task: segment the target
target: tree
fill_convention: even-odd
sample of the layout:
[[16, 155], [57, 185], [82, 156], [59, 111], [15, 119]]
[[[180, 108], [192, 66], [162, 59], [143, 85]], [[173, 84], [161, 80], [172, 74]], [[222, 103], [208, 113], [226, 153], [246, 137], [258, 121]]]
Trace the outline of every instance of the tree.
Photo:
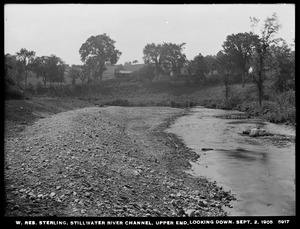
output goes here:
[[48, 80], [49, 80], [47, 66], [47, 62], [48, 58], [47, 56], [43, 56], [41, 57], [37, 57], [34, 62], [33, 65], [33, 70], [36, 74], [36, 76], [37, 78], [42, 77], [42, 79], [45, 86]]
[[58, 57], [52, 54], [51, 56], [47, 56], [37, 57], [34, 62], [33, 65], [33, 69], [36, 74], [37, 78], [42, 77], [44, 85], [48, 82], [59, 82], [59, 83], [64, 81], [64, 75], [65, 65], [63, 61]]
[[[270, 50], [270, 46], [277, 43], [279, 40], [274, 38], [275, 34], [278, 32], [281, 26], [280, 26], [276, 12], [271, 17], [267, 17], [265, 21], [261, 30], [261, 34], [258, 38], [254, 45], [254, 54], [251, 61], [253, 66], [253, 73], [251, 74], [257, 88], [258, 101], [260, 106], [262, 105], [262, 101], [264, 94], [264, 83], [266, 79], [267, 56]], [[250, 18], [252, 23], [252, 27], [255, 27], [259, 21], [258, 19], [254, 18]]]
[[247, 33], [240, 33], [236, 34], [228, 35], [225, 42], [224, 42], [222, 46], [225, 52], [231, 55], [238, 69], [240, 70], [241, 74], [242, 87], [244, 87], [245, 80], [245, 76], [247, 76], [248, 70], [250, 66], [250, 61], [254, 44], [257, 43], [258, 36], [253, 34], [254, 33], [249, 33], [245, 32]]
[[163, 59], [162, 57], [163, 65], [164, 69], [166, 69], [174, 75], [176, 76], [181, 75], [181, 70], [184, 65], [186, 61], [186, 56], [183, 52], [184, 46], [186, 43], [178, 44], [168, 43], [164, 43], [162, 46], [163, 54], [162, 52]]
[[134, 76], [139, 80], [147, 82], [152, 82], [155, 76], [155, 70], [154, 66], [150, 65], [146, 65], [144, 66], [138, 70], [133, 72], [133, 76]]
[[80, 80], [81, 80], [83, 84], [88, 84], [92, 81], [91, 76], [92, 78], [91, 73], [91, 72], [88, 66], [87, 65], [83, 65], [82, 68], [82, 75], [80, 76]]
[[51, 82], [57, 82], [59, 83], [64, 82], [64, 75], [65, 65], [61, 58], [58, 57], [52, 54], [48, 59], [47, 62], [47, 68], [49, 76], [50, 83]]
[[157, 82], [158, 80], [159, 74], [163, 72], [162, 66], [164, 58], [163, 53], [163, 48], [161, 44], [156, 44], [152, 43], [146, 45], [143, 50], [143, 59], [145, 64], [149, 65], [153, 65], [155, 69], [155, 74], [157, 78]]
[[28, 74], [32, 67], [33, 61], [34, 63], [35, 56], [35, 52], [33, 51], [28, 51], [27, 49], [23, 48], [20, 50], [21, 51], [16, 53], [17, 57], [17, 59], [21, 61], [23, 63], [24, 67], [24, 85], [25, 89], [27, 85]]
[[193, 75], [193, 71], [192, 62], [191, 60], [186, 60], [186, 62], [185, 62], [183, 67], [182, 72], [185, 77], [186, 84], [187, 83], [189, 83], [190, 77], [191, 79]]
[[284, 42], [280, 45], [274, 45], [270, 46], [270, 56], [269, 54], [270, 62], [270, 67], [273, 71], [272, 85], [275, 90], [281, 92], [288, 91], [286, 90], [293, 89], [295, 77], [295, 53], [291, 51], [291, 48], [285, 43], [287, 42]]
[[77, 80], [81, 78], [83, 73], [82, 71], [82, 67], [79, 65], [72, 65], [68, 74], [68, 75], [71, 79], [72, 84], [74, 85], [76, 84], [76, 80]]
[[213, 75], [214, 70], [218, 69], [217, 68], [216, 60], [216, 56], [214, 55], [208, 55], [204, 57], [205, 65], [206, 63], [207, 70], [211, 75], [212, 77]]
[[205, 61], [204, 62], [204, 58], [201, 53], [194, 57], [194, 58], [191, 62], [190, 60], [190, 65], [189, 70], [192, 76], [194, 77], [195, 83], [199, 83], [202, 80], [206, 81], [205, 73], [209, 72]]
[[6, 54], [4, 60], [5, 58], [5, 78], [11, 80], [17, 84], [20, 84], [23, 79], [24, 67], [24, 65], [18, 60], [17, 60], [16, 56], [8, 54]]
[[236, 68], [235, 67], [234, 58], [229, 54], [223, 51], [219, 51], [217, 55], [217, 57], [218, 71], [222, 74], [222, 78], [225, 86], [225, 96], [227, 102], [229, 95], [229, 86], [230, 78], [233, 74]]
[[181, 75], [181, 70], [184, 65], [186, 61], [186, 57], [183, 53], [183, 51], [185, 43], [179, 44], [179, 45], [171, 43], [156, 44], [152, 43], [146, 45], [143, 51], [144, 57], [143, 55], [143, 59], [145, 63], [146, 64], [154, 66], [155, 70], [155, 74], [158, 81], [158, 78], [159, 74], [164, 73], [172, 74], [176, 76]]
[[115, 48], [115, 41], [110, 38], [106, 33], [102, 34], [103, 35], [92, 36], [83, 44], [79, 50], [80, 55], [81, 59], [89, 73], [94, 79], [95, 83], [102, 80], [103, 73], [106, 69], [105, 62], [110, 61], [111, 64], [116, 64], [120, 57], [122, 53]]

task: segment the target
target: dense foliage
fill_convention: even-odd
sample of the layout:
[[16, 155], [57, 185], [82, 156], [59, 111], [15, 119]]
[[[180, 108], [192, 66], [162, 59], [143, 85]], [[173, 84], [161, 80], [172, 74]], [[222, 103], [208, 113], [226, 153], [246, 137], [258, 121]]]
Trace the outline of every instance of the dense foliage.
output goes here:
[[[5, 84], [10, 94], [9, 98], [24, 98], [22, 94], [24, 89], [36, 94], [42, 93], [74, 95], [86, 95], [91, 92], [108, 94], [111, 89], [110, 85], [117, 87], [116, 81], [120, 84], [131, 83], [137, 87], [137, 82], [145, 86], [151, 85], [158, 88], [153, 91], [162, 89], [167, 91], [170, 86], [165, 87], [167, 82], [176, 86], [179, 91], [184, 88], [185, 94], [196, 88], [203, 91], [203, 87], [215, 87], [222, 83], [222, 96], [219, 102], [212, 102], [202, 103], [208, 106], [233, 109], [237, 107], [241, 109], [258, 110], [257, 114], [268, 114], [271, 121], [278, 122], [285, 120], [292, 121], [295, 116], [294, 92], [295, 88], [295, 57], [294, 44], [288, 44], [281, 38], [276, 37], [280, 27], [279, 20], [276, 13], [264, 20], [259, 34], [254, 31], [260, 21], [256, 18], [251, 18], [253, 31], [228, 35], [222, 45], [222, 49], [215, 55], [208, 55], [204, 56], [200, 53], [192, 59], [187, 59], [184, 50], [185, 43], [178, 44], [167, 42], [157, 44], [153, 43], [146, 44], [143, 50], [143, 56], [144, 64], [138, 64], [137, 60], [127, 62], [123, 65], [116, 65], [122, 53], [115, 46], [115, 41], [105, 34], [90, 37], [81, 45], [79, 52], [83, 65], [66, 65], [62, 59], [54, 55], [37, 57], [34, 52], [23, 48], [14, 55], [5, 54]], [[111, 71], [110, 79], [114, 77], [114, 72], [126, 71], [127, 76], [112, 80], [102, 80], [107, 71]], [[241, 88], [246, 96], [239, 97], [232, 88], [237, 84], [241, 84]], [[256, 91], [249, 93], [243, 89], [252, 84]], [[42, 80], [33, 85], [33, 78]], [[99, 85], [100, 87], [94, 90], [91, 84]], [[250, 102], [255, 103], [258, 108], [246, 103]], [[55, 87], [61, 83], [63, 87]], [[256, 97], [251, 95], [256, 92]], [[127, 93], [132, 94], [131, 89]]]
[[115, 64], [118, 60], [122, 53], [114, 47], [115, 41], [111, 39], [108, 35], [104, 33], [103, 35], [92, 36], [83, 44], [79, 50], [80, 55], [83, 63], [86, 68], [87, 72], [93, 77], [95, 82], [102, 81], [102, 77], [103, 73], [106, 69], [105, 64], [106, 62], [110, 61], [111, 64]]

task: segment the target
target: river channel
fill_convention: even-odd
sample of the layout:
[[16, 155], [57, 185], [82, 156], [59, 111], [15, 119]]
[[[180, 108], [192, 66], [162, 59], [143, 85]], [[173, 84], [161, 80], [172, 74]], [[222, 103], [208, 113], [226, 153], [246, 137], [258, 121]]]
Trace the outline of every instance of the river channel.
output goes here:
[[[190, 114], [179, 118], [175, 122], [167, 131], [175, 134], [184, 141], [186, 145], [194, 150], [200, 157], [197, 162], [191, 162], [192, 168], [187, 172], [195, 176], [204, 176], [210, 180], [215, 181], [226, 190], [230, 190], [238, 200], [231, 202], [232, 208], [225, 208], [229, 216], [295, 216], [295, 142], [282, 139], [279, 140], [273, 137], [253, 137], [243, 134], [243, 131], [250, 128], [263, 128], [272, 133], [295, 137], [295, 128], [290, 126], [274, 124], [257, 119], [249, 119], [241, 112], [216, 109], [209, 109], [201, 107], [192, 108]], [[213, 150], [203, 151], [203, 148], [209, 148]]]

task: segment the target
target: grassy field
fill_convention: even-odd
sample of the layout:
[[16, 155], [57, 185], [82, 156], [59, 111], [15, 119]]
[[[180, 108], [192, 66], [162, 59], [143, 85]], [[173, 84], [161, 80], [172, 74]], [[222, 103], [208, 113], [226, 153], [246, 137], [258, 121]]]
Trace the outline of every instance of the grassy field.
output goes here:
[[[258, 116], [272, 122], [279, 123], [295, 123], [295, 96], [294, 91], [290, 91], [280, 94], [277, 93], [267, 86], [265, 89], [265, 97], [262, 106], [258, 106], [257, 99], [257, 92], [254, 84], [248, 83], [243, 87], [239, 84], [230, 85], [228, 101], [225, 98], [225, 86], [222, 84], [217, 84], [209, 85], [204, 83], [200, 85], [188, 84], [181, 82], [164, 81], [148, 83], [143, 83], [136, 80], [122, 79], [113, 79], [114, 66], [107, 70], [105, 77], [109, 79], [103, 81], [100, 85], [71, 85], [67, 82], [61, 85], [54, 84], [51, 86], [44, 87], [43, 85], [33, 86], [28, 90], [31, 96], [42, 97], [78, 98], [85, 101], [91, 102], [96, 105], [145, 106], [160, 106], [183, 107], [190, 107], [199, 105], [211, 108], [230, 109], [234, 109], [247, 112], [252, 116]], [[39, 81], [32, 76], [29, 81], [33, 85]], [[266, 85], [269, 85], [267, 81]]]

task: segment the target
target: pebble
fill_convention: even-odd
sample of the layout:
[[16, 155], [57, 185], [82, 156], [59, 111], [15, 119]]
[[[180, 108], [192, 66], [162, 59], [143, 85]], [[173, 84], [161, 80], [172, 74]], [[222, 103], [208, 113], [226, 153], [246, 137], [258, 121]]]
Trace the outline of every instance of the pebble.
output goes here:
[[20, 206], [18, 205], [13, 205], [15, 206], [11, 209], [14, 210], [20, 209]]
[[208, 206], [208, 205], [207, 201], [203, 200], [199, 200], [198, 203], [200, 206], [204, 206], [204, 207]]
[[185, 215], [185, 211], [183, 209], [179, 209], [178, 214], [179, 215]]
[[38, 194], [37, 198], [38, 197], [39, 198], [43, 198], [43, 194]]
[[34, 193], [33, 192], [29, 192], [28, 195], [30, 196], [34, 196]]
[[[103, 126], [88, 127], [88, 118], [84, 124], [70, 133], [70, 144], [74, 144], [75, 139], [78, 137], [76, 132], [83, 129], [88, 129], [87, 134], [80, 139], [80, 144], [75, 144], [78, 149], [64, 143], [68, 138], [53, 142], [54, 146], [50, 149], [51, 157], [47, 153], [48, 149], [44, 148], [36, 158], [32, 157], [33, 162], [26, 162], [23, 166], [28, 169], [33, 168], [35, 173], [39, 172], [42, 166], [35, 168], [36, 162], [45, 161], [42, 165], [51, 164], [53, 169], [57, 169], [56, 165], [65, 168], [63, 174], [59, 176], [60, 182], [55, 184], [53, 191], [48, 187], [51, 183], [44, 182], [40, 187], [35, 186], [34, 190], [30, 185], [29, 194], [25, 197], [34, 196], [33, 192], [37, 193], [37, 201], [41, 201], [44, 196], [50, 197], [54, 200], [63, 202], [70, 205], [71, 211], [74, 206], [79, 207], [77, 215], [86, 214], [88, 210], [91, 215], [134, 216], [145, 216], [149, 217], [164, 216], [206, 216], [209, 211], [213, 212], [219, 211], [216, 204], [210, 204], [215, 208], [207, 207], [202, 211], [195, 211], [202, 208], [199, 205], [209, 206], [213, 197], [210, 194], [220, 193], [203, 180], [199, 179], [199, 185], [192, 185], [189, 190], [188, 186], [192, 180], [184, 175], [176, 176], [170, 171], [166, 172], [152, 162], [160, 163], [162, 159], [157, 159], [155, 154], [150, 164], [146, 159], [148, 155], [144, 155], [144, 151], [137, 147], [130, 150], [138, 152], [143, 157], [132, 157], [124, 154], [118, 155], [121, 152], [126, 152], [131, 149], [124, 147], [122, 141], [114, 141], [116, 136], [111, 136], [109, 131], [105, 131], [109, 138], [109, 143], [106, 148], [102, 142], [106, 137], [103, 132], [99, 133], [100, 138], [94, 139], [98, 141], [92, 141], [88, 136], [98, 137], [99, 136], [89, 129], [99, 127], [103, 130]], [[46, 174], [42, 170], [40, 179], [35, 175], [36, 181], [44, 179]], [[200, 198], [200, 194], [205, 196], [207, 201], [198, 202]], [[35, 152], [26, 145], [19, 151], [29, 150]], [[119, 174], [115, 173], [116, 169], [122, 167]], [[24, 189], [17, 194], [28, 192]], [[53, 174], [52, 179], [57, 178], [57, 174]], [[28, 186], [17, 184], [19, 188]], [[143, 176], [137, 177], [133, 176], [143, 174]], [[110, 144], [116, 142], [118, 146]], [[106, 151], [111, 155], [104, 155]], [[140, 141], [139, 135], [136, 141]], [[48, 189], [49, 194], [42, 195], [47, 192]], [[83, 124], [83, 120], [78, 123]], [[67, 148], [62, 150], [62, 146]], [[96, 182], [92, 186], [91, 182]], [[87, 157], [83, 154], [89, 154]], [[70, 190], [64, 190], [69, 187]], [[134, 195], [131, 190], [135, 191]], [[98, 186], [99, 190], [95, 190]], [[106, 204], [102, 204], [103, 200]], [[11, 204], [12, 206], [18, 202]]]
[[51, 192], [50, 197], [54, 197], [56, 194], [57, 193]]

